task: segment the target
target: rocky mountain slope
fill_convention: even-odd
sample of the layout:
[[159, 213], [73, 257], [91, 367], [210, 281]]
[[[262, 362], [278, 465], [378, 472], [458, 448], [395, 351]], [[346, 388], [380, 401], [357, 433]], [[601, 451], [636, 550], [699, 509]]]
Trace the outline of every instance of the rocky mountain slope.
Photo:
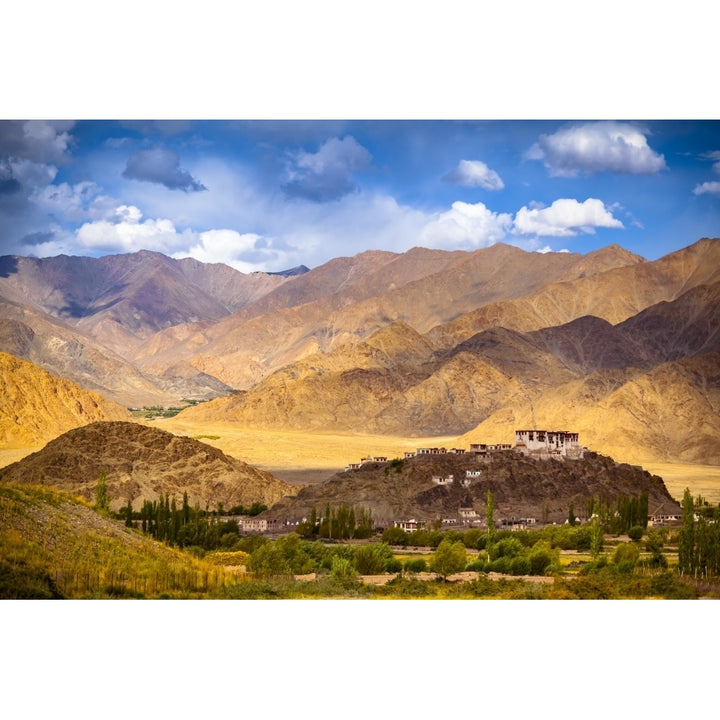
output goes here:
[[73, 428], [99, 421], [122, 420], [128, 421], [132, 418], [127, 410], [97, 394], [84, 390], [68, 380], [57, 377], [28, 362], [0, 351], [0, 445], [7, 447], [37, 446]]
[[[333, 507], [343, 504], [370, 509], [376, 522], [387, 525], [396, 520], [412, 518], [429, 521], [439, 518], [457, 518], [460, 507], [475, 509], [478, 518], [485, 518], [487, 492], [492, 491], [496, 519], [516, 517], [534, 517], [538, 521], [562, 523], [567, 519], [571, 502], [578, 516], [585, 516], [588, 499], [601, 497], [613, 503], [619, 497], [635, 497], [644, 492], [648, 492], [648, 505], [651, 512], [662, 506], [669, 512], [679, 512], [680, 508], [669, 494], [661, 479], [637, 467], [617, 463], [609, 457], [588, 453], [585, 459], [568, 461], [530, 459], [512, 451], [494, 453], [491, 461], [482, 461], [469, 454], [453, 455], [418, 456], [394, 464], [366, 462], [359, 469], [346, 471], [303, 489], [294, 497], [285, 498], [262, 515], [271, 519], [294, 520], [309, 516], [312, 506], [323, 514], [328, 503]], [[482, 475], [465, 488], [460, 481], [466, 476], [466, 470], [481, 470]], [[439, 485], [432, 482], [433, 475], [445, 477], [452, 473], [455, 479], [452, 484]]]
[[[530, 253], [500, 244], [473, 252], [414, 249], [402, 254], [376, 251], [334, 260], [302, 274], [241, 274], [231, 269], [147, 253], [101, 258], [0, 258], [0, 340], [17, 355], [127, 405], [176, 404], [182, 398], [217, 399], [186, 411], [188, 417], [207, 422], [236, 422], [260, 427], [392, 434], [443, 435], [473, 431], [507, 434], [518, 421], [587, 430], [594, 441], [615, 443], [595, 449], [628, 458], [673, 459], [676, 452], [694, 462], [713, 462], [716, 455], [715, 354], [720, 352], [720, 239], [704, 239], [651, 263], [614, 245], [586, 255]], [[685, 419], [683, 428], [654, 429], [640, 437], [615, 424], [612, 417], [642, 417], [642, 405], [652, 408], [654, 393]], [[632, 391], [643, 377], [646, 385], [636, 400]], [[701, 415], [679, 413], [683, 402]], [[660, 438], [686, 438], [677, 445]]]
[[190, 504], [213, 509], [221, 502], [226, 509], [236, 505], [248, 507], [256, 501], [270, 506], [286, 495], [296, 494], [300, 486], [290, 486], [272, 475], [226, 455], [219, 450], [197, 440], [176, 436], [158, 429], [131, 422], [96, 422], [67, 432], [50, 442], [41, 450], [0, 470], [3, 482], [47, 485], [93, 502], [100, 474], [105, 473], [111, 509], [118, 510], [130, 501], [134, 509], [139, 510], [144, 500], [157, 500], [161, 494], [181, 499], [186, 491]]
[[717, 361], [720, 347], [720, 282], [694, 287], [670, 302], [661, 302], [616, 325], [596, 317], [582, 317], [563, 325], [523, 333], [500, 327], [486, 329], [449, 348], [432, 343], [438, 330], [422, 335], [405, 323], [395, 322], [359, 343], [344, 345], [328, 353], [318, 353], [283, 368], [248, 391], [184, 411], [184, 417], [201, 421], [230, 420], [258, 427], [320, 430], [365, 428], [367, 432], [403, 435], [434, 435], [451, 432], [466, 433], [473, 442], [507, 442], [516, 427], [572, 428], [581, 431], [588, 446], [627, 459], [717, 463], [718, 459], [720, 413]]

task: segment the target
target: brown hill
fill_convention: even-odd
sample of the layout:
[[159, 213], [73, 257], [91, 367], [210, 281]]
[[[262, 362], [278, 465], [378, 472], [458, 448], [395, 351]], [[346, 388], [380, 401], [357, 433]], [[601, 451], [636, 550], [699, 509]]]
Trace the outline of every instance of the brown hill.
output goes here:
[[111, 509], [118, 510], [130, 500], [137, 511], [145, 500], [155, 500], [166, 493], [181, 500], [185, 491], [191, 504], [215, 509], [221, 502], [226, 509], [236, 505], [251, 506], [255, 501], [271, 506], [283, 496], [296, 493], [300, 486], [290, 486], [272, 475], [226, 455], [216, 448], [187, 437], [179, 437], [158, 429], [131, 422], [98, 422], [69, 431], [49, 443], [41, 450], [0, 470], [3, 481], [47, 485], [94, 502], [98, 479], [105, 472]]
[[[571, 502], [578, 516], [585, 516], [588, 499], [602, 497], [612, 502], [619, 497], [634, 497], [647, 491], [650, 508], [663, 506], [670, 511], [680, 511], [679, 506], [669, 494], [661, 479], [637, 467], [617, 463], [608, 457], [589, 452], [584, 460], [533, 460], [512, 451], [495, 453], [490, 462], [477, 459], [473, 454], [420, 456], [393, 463], [364, 463], [359, 469], [341, 472], [320, 483], [307, 486], [294, 497], [284, 499], [262, 515], [271, 519], [296, 520], [308, 517], [313, 506], [322, 514], [329, 503], [332, 508], [342, 504], [370, 509], [376, 522], [386, 525], [401, 519], [434, 520], [438, 518], [457, 518], [460, 507], [474, 509], [480, 518], [484, 518], [488, 489], [493, 493], [496, 520], [514, 517], [534, 517], [539, 522], [563, 522], [567, 519]], [[460, 484], [467, 470], [482, 470], [482, 476], [472, 479], [468, 488]], [[445, 477], [454, 474], [454, 483], [442, 486], [431, 482], [434, 475]]]
[[128, 410], [94, 393], [84, 390], [68, 380], [59, 378], [32, 364], [7, 353], [0, 352], [0, 445], [7, 448], [37, 446], [73, 428], [104, 420], [131, 420]]

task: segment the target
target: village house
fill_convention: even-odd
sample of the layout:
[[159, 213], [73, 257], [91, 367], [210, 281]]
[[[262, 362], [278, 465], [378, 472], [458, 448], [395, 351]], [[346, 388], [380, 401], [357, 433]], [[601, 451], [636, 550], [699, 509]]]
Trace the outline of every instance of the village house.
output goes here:
[[267, 532], [268, 528], [268, 523], [267, 519], [253, 518], [246, 518], [238, 522], [239, 528], [242, 532]]
[[494, 444], [474, 443], [470, 445], [470, 453], [480, 457], [485, 457], [491, 453], [512, 449], [512, 445], [503, 443], [499, 444]]
[[406, 532], [411, 532], [423, 529], [424, 523], [415, 519], [411, 519], [407, 520], [402, 520], [394, 521], [394, 526], [400, 528]]
[[520, 518], [512, 517], [501, 520], [501, 528], [513, 530], [525, 530], [530, 526], [536, 524], [536, 518]]
[[527, 456], [543, 459], [553, 458], [583, 459], [585, 449], [579, 444], [579, 433], [566, 431], [529, 430], [515, 430], [515, 450]]
[[477, 512], [474, 508], [470, 507], [460, 507], [458, 514], [461, 519], [466, 520], [470, 520], [478, 518], [479, 516]]
[[451, 474], [447, 476], [432, 476], [432, 483], [439, 485], [443, 485], [452, 484], [454, 481], [454, 476], [455, 475]]

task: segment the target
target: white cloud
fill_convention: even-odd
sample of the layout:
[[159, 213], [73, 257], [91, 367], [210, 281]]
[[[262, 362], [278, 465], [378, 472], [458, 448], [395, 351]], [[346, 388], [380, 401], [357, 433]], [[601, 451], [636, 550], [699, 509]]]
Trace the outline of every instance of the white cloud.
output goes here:
[[573, 177], [582, 172], [591, 174], [606, 171], [617, 173], [642, 174], [655, 174], [666, 168], [664, 157], [651, 149], [643, 132], [633, 125], [611, 121], [599, 121], [564, 128], [550, 135], [541, 135], [537, 143], [528, 150], [525, 157], [531, 160], [543, 160], [551, 176]]
[[247, 233], [241, 234], [236, 231], [227, 229], [219, 229], [202, 232], [197, 237], [197, 242], [186, 251], [181, 251], [174, 254], [175, 258], [191, 257], [203, 263], [224, 263], [231, 266], [240, 271], [248, 273], [259, 269], [263, 266], [262, 262], [248, 262], [242, 259], [243, 254], [256, 250], [256, 246], [264, 244], [265, 240], [261, 236], [254, 233]]
[[472, 249], [491, 245], [504, 239], [512, 224], [512, 216], [507, 213], [496, 213], [490, 210], [481, 202], [474, 204], [457, 201], [452, 204], [451, 210], [438, 214], [427, 223], [421, 234], [421, 243], [430, 247], [447, 247]]
[[504, 188], [504, 184], [498, 173], [488, 167], [484, 162], [477, 160], [466, 160], [464, 159], [459, 162], [457, 167], [442, 178], [443, 182], [469, 187], [481, 187], [487, 190], [500, 190]]
[[702, 154], [703, 158], [714, 161], [712, 167], [714, 172], [720, 174], [720, 151], [713, 151]]
[[292, 153], [286, 168], [286, 180], [283, 185], [283, 190], [290, 196], [298, 197], [317, 202], [325, 202], [338, 199], [356, 190], [357, 186], [354, 177], [354, 173], [369, 170], [372, 158], [371, 154], [351, 136], [346, 136], [342, 140], [336, 137], [330, 138], [314, 153], [303, 151]]
[[712, 181], [710, 182], [705, 182], [696, 186], [692, 192], [696, 195], [707, 194], [720, 195], [720, 181]]
[[67, 159], [67, 152], [72, 142], [72, 138], [68, 131], [73, 127], [74, 121], [53, 121], [39, 120], [17, 121], [0, 121], [0, 154], [5, 154], [11, 157], [25, 159], [37, 164], [50, 163], [61, 163]]
[[41, 211], [53, 216], [73, 222], [79, 222], [89, 218], [88, 205], [97, 194], [100, 188], [94, 183], [87, 180], [73, 185], [67, 183], [51, 184], [36, 188], [31, 195], [31, 199]]
[[513, 226], [513, 232], [522, 235], [530, 235], [563, 237], [574, 236], [579, 232], [593, 234], [596, 227], [615, 228], [623, 228], [623, 224], [612, 215], [600, 200], [593, 198], [589, 198], [581, 203], [574, 199], [559, 199], [554, 201], [551, 206], [542, 209], [523, 207], [516, 214]]
[[187, 233], [178, 234], [171, 219], [150, 219], [140, 222], [142, 214], [137, 207], [124, 205], [117, 208], [115, 215], [117, 220], [113, 222], [106, 220], [85, 223], [76, 231], [76, 240], [83, 249], [93, 252], [134, 252], [142, 249], [153, 250], [169, 254], [188, 244], [189, 237]]

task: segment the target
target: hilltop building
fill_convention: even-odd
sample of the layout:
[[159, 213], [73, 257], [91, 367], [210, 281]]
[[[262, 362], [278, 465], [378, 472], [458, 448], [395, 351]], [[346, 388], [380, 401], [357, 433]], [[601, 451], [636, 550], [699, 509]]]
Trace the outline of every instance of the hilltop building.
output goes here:
[[585, 448], [580, 445], [578, 433], [565, 431], [529, 430], [515, 430], [515, 451], [534, 458], [546, 459], [552, 457], [574, 459], [583, 459]]

